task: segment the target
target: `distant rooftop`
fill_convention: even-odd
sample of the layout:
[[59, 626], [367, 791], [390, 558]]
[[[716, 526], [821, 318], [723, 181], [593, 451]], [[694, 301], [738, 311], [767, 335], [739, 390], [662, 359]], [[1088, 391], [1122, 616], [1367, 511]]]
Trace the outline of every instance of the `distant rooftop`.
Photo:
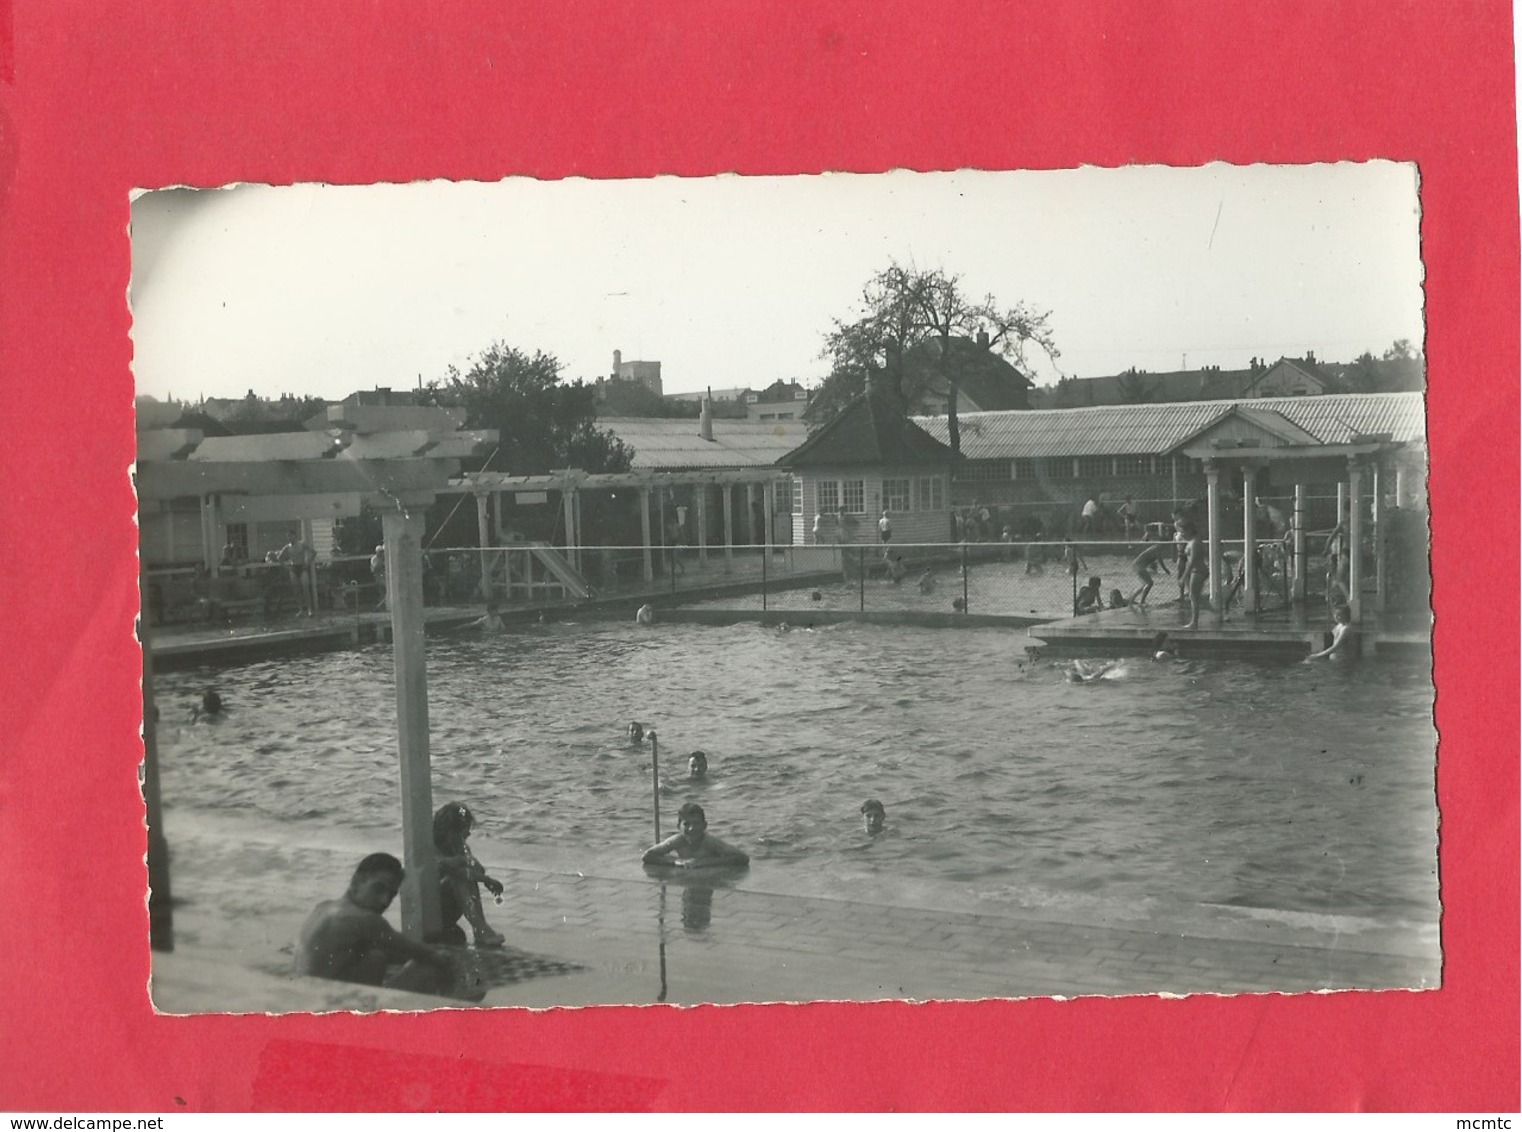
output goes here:
[[625, 418], [600, 418], [598, 424], [634, 450], [633, 469], [640, 470], [767, 467], [802, 443], [808, 431], [803, 421], [753, 421], [715, 417], [711, 422], [712, 440], [705, 440], [700, 434], [698, 420], [679, 418]]

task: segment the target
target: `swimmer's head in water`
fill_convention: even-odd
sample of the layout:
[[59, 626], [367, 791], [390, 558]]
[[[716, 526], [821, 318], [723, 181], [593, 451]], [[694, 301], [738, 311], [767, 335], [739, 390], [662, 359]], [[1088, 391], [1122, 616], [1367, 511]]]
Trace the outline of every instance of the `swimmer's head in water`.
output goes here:
[[701, 806], [688, 801], [679, 808], [677, 817], [678, 827], [689, 844], [695, 846], [701, 842], [706, 832], [706, 816]]
[[637, 744], [644, 742], [645, 732], [641, 723], [634, 721], [628, 725], [627, 733], [630, 743]]
[[860, 808], [860, 813], [862, 814], [865, 832], [871, 835], [882, 831], [886, 823], [885, 809], [882, 803], [876, 799], [867, 799]]
[[708, 770], [708, 760], [705, 752], [701, 750], [695, 750], [690, 755], [688, 761], [689, 776], [694, 779], [700, 779], [705, 778]]
[[959, 597], [953, 600], [952, 605], [953, 610], [959, 612], [965, 612], [966, 608], [966, 602], [963, 598]]
[[204, 714], [211, 715], [219, 714], [224, 707], [220, 694], [213, 688], [207, 688], [202, 696], [201, 709]]
[[822, 601], [823, 596], [821, 591], [815, 590], [810, 593], [810, 600], [816, 602]]

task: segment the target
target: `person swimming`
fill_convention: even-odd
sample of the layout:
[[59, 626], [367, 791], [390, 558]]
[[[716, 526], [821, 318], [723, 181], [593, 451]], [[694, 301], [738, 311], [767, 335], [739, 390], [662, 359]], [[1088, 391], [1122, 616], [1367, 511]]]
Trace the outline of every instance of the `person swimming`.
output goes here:
[[1069, 682], [1082, 683], [1107, 678], [1117, 678], [1123, 674], [1124, 670], [1119, 661], [1107, 661], [1094, 666], [1075, 659], [1068, 673]]
[[196, 722], [201, 719], [214, 720], [219, 719], [224, 713], [226, 709], [219, 692], [214, 688], [208, 688], [203, 692], [201, 703], [192, 709], [191, 718], [192, 723]]
[[645, 731], [641, 723], [637, 721], [633, 721], [628, 725], [627, 732], [628, 741], [631, 746], [637, 746], [642, 745], [645, 739]]
[[810, 595], [810, 601], [815, 602], [821, 602], [823, 598], [822, 592], [818, 590], [813, 590]]
[[706, 753], [700, 749], [692, 752], [688, 759], [688, 778], [694, 781], [700, 781], [706, 779], [708, 770], [708, 759]]
[[655, 617], [654, 609], [651, 604], [647, 603], [638, 608], [636, 615], [636, 623], [643, 625], [648, 625], [653, 624]]
[[875, 836], [884, 830], [886, 823], [885, 808], [880, 801], [874, 798], [868, 798], [860, 807], [865, 832], [870, 836]]

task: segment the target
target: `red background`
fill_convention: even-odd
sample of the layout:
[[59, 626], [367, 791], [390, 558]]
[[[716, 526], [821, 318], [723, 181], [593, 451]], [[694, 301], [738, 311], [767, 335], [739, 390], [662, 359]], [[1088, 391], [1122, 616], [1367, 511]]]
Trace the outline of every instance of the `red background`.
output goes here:
[[[814, 3], [797, 12], [758, 3], [336, 3], [0, 0], [0, 591], [6, 599], [0, 667], [0, 1019], [0, 1109], [516, 1108], [1517, 1109], [1518, 1103], [1518, 230], [1511, 7], [1503, 2], [978, 4]], [[139, 660], [133, 649], [136, 538], [127, 469], [134, 453], [127, 309], [129, 188], [190, 183], [599, 177], [1097, 165], [1314, 162], [1382, 157], [1420, 163], [1427, 284], [1445, 971], [1441, 992], [957, 1004], [492, 1012], [362, 1017], [154, 1017], [149, 1006], [141, 810], [137, 799]]]

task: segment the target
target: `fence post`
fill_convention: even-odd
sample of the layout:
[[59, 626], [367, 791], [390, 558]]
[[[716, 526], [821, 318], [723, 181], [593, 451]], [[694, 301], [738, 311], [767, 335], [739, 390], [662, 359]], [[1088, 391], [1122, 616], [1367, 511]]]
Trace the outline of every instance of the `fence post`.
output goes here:
[[[1077, 598], [1078, 589], [1077, 584], [1077, 579], [1076, 556], [1073, 562], [1067, 566], [1069, 571], [1071, 580], [1071, 608], [1073, 617], [1078, 615]], [[1076, 549], [1073, 553], [1076, 555]]]
[[761, 559], [762, 569], [761, 573], [762, 579], [762, 609], [764, 613], [767, 609], [768, 594], [767, 577], [767, 560], [769, 556], [764, 550]]
[[859, 611], [865, 613], [865, 584], [864, 547], [858, 547], [858, 569], [859, 591]]
[[968, 550], [966, 542], [961, 545], [962, 602], [962, 612], [965, 614], [969, 612], [968, 605]]

